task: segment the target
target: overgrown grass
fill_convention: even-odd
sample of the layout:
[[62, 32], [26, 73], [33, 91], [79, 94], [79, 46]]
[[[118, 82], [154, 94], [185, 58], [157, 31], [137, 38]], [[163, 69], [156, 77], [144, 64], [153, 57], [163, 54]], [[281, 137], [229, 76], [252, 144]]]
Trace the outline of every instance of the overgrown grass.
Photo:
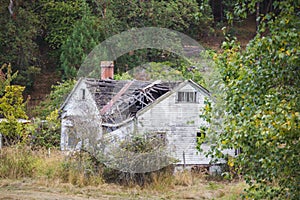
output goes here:
[[46, 150], [32, 151], [29, 147], [21, 146], [13, 146], [15, 147], [4, 148], [0, 150], [0, 178], [16, 179], [25, 178], [34, 178], [42, 180], [57, 180], [64, 183], [69, 183], [80, 186], [91, 185], [97, 185], [103, 182], [102, 176], [102, 172], [98, 170], [93, 169], [93, 163], [89, 160], [89, 156], [82, 153], [79, 155], [66, 156], [61, 152], [57, 150], [51, 150], [53, 151]]
[[36, 170], [38, 159], [33, 153], [30, 149], [22, 146], [17, 146], [13, 148], [4, 148], [0, 150], [0, 177], [3, 178], [7, 178], [14, 179], [22, 177], [30, 177], [34, 176], [34, 171]]
[[[80, 188], [87, 186], [92, 186], [98, 188], [109, 187], [119, 187], [117, 194], [122, 193], [126, 194], [134, 191], [138, 194], [153, 195], [153, 194], [167, 198], [180, 197], [185, 198], [194, 197], [209, 198], [211, 197], [225, 199], [237, 199], [245, 186], [244, 184], [240, 185], [233, 184], [227, 186], [224, 182], [220, 182], [209, 180], [204, 176], [200, 174], [195, 174], [189, 171], [178, 172], [174, 174], [173, 167], [167, 167], [161, 170], [154, 172], [142, 174], [129, 174], [106, 168], [95, 160], [85, 152], [79, 152], [72, 155], [64, 155], [60, 150], [51, 150], [50, 155], [48, 150], [42, 150], [34, 151], [24, 145], [0, 149], [0, 179], [23, 179], [29, 178], [36, 181], [40, 184], [52, 187], [59, 187], [68, 185]], [[105, 193], [114, 193], [114, 190], [110, 190]], [[227, 194], [228, 188], [232, 194]]]

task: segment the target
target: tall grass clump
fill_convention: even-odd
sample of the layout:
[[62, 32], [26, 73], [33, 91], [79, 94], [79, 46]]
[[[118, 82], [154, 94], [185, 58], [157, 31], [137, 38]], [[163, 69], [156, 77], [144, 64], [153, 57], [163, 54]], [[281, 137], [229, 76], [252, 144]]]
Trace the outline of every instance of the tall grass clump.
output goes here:
[[107, 168], [87, 152], [82, 151], [70, 153], [62, 152], [56, 149], [51, 150], [47, 149], [32, 150], [30, 147], [23, 145], [17, 146], [5, 147], [0, 150], [0, 179], [10, 179], [31, 178], [47, 184], [56, 183], [67, 183], [81, 187], [90, 185], [93, 186], [98, 186], [105, 182], [131, 187], [138, 186], [144, 188], [152, 189], [160, 191], [177, 186], [190, 186], [194, 184], [194, 174], [188, 171], [178, 172], [174, 174], [174, 166], [171, 165], [157, 171], [144, 173], [131, 173], [123, 172], [113, 169]]
[[103, 166], [93, 157], [86, 152], [80, 151], [82, 152], [76, 152], [72, 155], [70, 156], [66, 156], [62, 162], [60, 164], [60, 168], [58, 171], [58, 175], [62, 182], [74, 184], [73, 185], [83, 186], [92, 185], [96, 186], [102, 183], [103, 183], [103, 178], [102, 174], [103, 170]]
[[37, 166], [36, 165], [38, 159], [30, 149], [26, 147], [22, 146], [16, 146], [12, 147], [0, 149], [0, 178], [7, 178], [14, 179], [26, 177], [32, 177]]
[[80, 186], [93, 185], [98, 185], [103, 182], [102, 175], [102, 167], [88, 154], [84, 152], [77, 152], [71, 155], [64, 155], [61, 151], [54, 149], [50, 151], [45, 149], [33, 150], [27, 146], [22, 145], [18, 146], [11, 146], [0, 149], [0, 178], [5, 179], [11, 179], [30, 178], [50, 182], [56, 181]]
[[105, 167], [103, 168], [102, 175], [105, 182], [110, 183], [114, 183], [119, 185], [132, 187], [135, 186], [139, 186], [143, 188], [151, 188], [162, 189], [169, 186], [173, 184], [173, 173], [174, 169], [173, 165], [169, 165], [159, 170], [150, 172], [140, 173], [133, 173], [125, 172], [118, 170]]

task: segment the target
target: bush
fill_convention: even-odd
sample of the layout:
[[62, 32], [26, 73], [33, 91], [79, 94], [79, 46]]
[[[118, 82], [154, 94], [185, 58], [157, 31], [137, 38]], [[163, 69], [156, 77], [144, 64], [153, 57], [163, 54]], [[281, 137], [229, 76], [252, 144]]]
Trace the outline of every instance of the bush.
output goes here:
[[105, 182], [110, 183], [114, 183], [125, 186], [140, 186], [144, 188], [151, 188], [157, 190], [165, 190], [166, 187], [171, 187], [176, 185], [187, 186], [194, 184], [194, 174], [186, 171], [182, 172], [177, 172], [174, 176], [174, 166], [170, 165], [157, 171], [144, 173], [129, 173], [123, 172], [106, 167], [100, 163], [93, 157], [89, 153], [81, 151], [68, 155], [64, 155], [61, 151], [45, 149], [35, 150], [30, 149], [28, 146], [12, 146], [10, 147], [6, 147], [0, 150], [0, 178], [16, 179], [27, 178], [32, 178], [41, 182], [49, 183], [56, 182], [69, 183], [81, 187], [90, 185], [97, 186]]
[[123, 172], [118, 170], [105, 167], [104, 166], [103, 173], [103, 178], [105, 182], [112, 183], [116, 183], [121, 185], [128, 186], [138, 185], [143, 187], [148, 186], [168, 185], [172, 184], [173, 178], [173, 174], [174, 170], [173, 165], [168, 166], [156, 171], [143, 173], [135, 173]]
[[41, 148], [58, 148], [60, 144], [60, 132], [61, 124], [60, 120], [58, 116], [58, 110], [56, 110], [52, 112], [46, 117], [46, 120], [42, 120], [38, 118], [34, 119], [34, 123], [30, 125], [30, 130], [31, 134], [30, 139], [30, 143], [31, 147], [36, 149]]
[[91, 155], [86, 152], [80, 152], [76, 152], [72, 155], [65, 157], [64, 162], [63, 160], [60, 164], [60, 169], [58, 174], [60, 179], [64, 182], [73, 184], [74, 185], [82, 186], [91, 185], [98, 185], [103, 182], [102, 173], [102, 165], [99, 164]]

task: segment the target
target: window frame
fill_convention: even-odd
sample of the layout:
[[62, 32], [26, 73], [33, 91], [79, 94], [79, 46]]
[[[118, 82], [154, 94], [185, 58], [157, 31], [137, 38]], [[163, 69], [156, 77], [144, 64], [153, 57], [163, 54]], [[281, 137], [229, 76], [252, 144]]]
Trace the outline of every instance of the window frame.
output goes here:
[[196, 91], [178, 91], [176, 94], [176, 103], [198, 103], [197, 94], [199, 93]]

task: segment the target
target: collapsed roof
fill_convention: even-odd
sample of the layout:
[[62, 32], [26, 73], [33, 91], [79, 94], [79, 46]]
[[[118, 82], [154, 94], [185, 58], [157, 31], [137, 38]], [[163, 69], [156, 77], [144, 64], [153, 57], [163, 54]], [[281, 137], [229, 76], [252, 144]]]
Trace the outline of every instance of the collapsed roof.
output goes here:
[[107, 79], [105, 80], [89, 79], [85, 79], [85, 82], [89, 91], [93, 94], [96, 103], [102, 117], [102, 122], [105, 123], [114, 124], [122, 122], [125, 120], [135, 116], [136, 113], [145, 107], [153, 103], [157, 99], [168, 92], [172, 90], [182, 82], [172, 82], [154, 81], [124, 80], [119, 81]]

